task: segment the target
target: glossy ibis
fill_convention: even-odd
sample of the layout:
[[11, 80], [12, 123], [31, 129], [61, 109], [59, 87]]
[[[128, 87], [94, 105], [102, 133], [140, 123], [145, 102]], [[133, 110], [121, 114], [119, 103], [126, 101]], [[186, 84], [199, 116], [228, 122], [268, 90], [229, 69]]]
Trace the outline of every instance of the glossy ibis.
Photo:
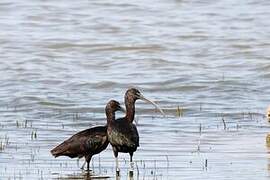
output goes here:
[[[79, 157], [80, 158], [85, 157], [85, 161], [87, 162], [87, 169], [89, 172], [89, 164], [93, 155], [97, 154], [104, 150], [108, 146], [107, 129], [107, 125], [105, 126], [99, 126], [87, 129], [77, 133], [53, 149], [51, 150], [51, 154], [56, 157], [61, 156], [67, 156], [71, 158]], [[124, 110], [117, 101], [113, 100], [112, 100], [107, 103], [105, 110], [108, 122], [115, 120], [115, 113], [118, 109], [119, 110], [126, 112]], [[85, 166], [83, 165], [82, 169]]]
[[109, 118], [107, 120], [107, 127], [108, 125], [107, 132], [109, 141], [112, 146], [116, 162], [116, 175], [118, 176], [120, 175], [120, 171], [118, 161], [118, 152], [129, 153], [130, 155], [130, 176], [133, 176], [133, 164], [132, 160], [133, 154], [137, 149], [139, 145], [139, 135], [136, 126], [132, 123], [134, 119], [135, 111], [135, 104], [136, 100], [140, 99], [144, 101], [148, 102], [152, 104], [164, 115], [164, 112], [153, 102], [145, 98], [137, 89], [133, 88], [126, 90], [125, 97], [126, 114], [125, 117], [120, 118], [116, 120]]

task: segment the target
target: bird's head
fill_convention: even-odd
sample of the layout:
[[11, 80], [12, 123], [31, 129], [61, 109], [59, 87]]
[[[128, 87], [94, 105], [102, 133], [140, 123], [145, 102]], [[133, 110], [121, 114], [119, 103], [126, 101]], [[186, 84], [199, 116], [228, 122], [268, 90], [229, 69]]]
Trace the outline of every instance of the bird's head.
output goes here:
[[115, 100], [110, 100], [107, 104], [105, 109], [107, 113], [109, 110], [110, 112], [115, 113], [116, 111], [120, 111], [125, 112], [125, 109], [122, 107], [121, 106], [119, 102]]
[[131, 88], [127, 90], [125, 94], [125, 99], [126, 103], [135, 103], [137, 99], [138, 100], [139, 99], [151, 104], [154, 106], [165, 116], [165, 113], [163, 111], [157, 104], [150, 100], [144, 97], [138, 89], [134, 88]]
[[142, 95], [138, 89], [134, 88], [131, 88], [127, 90], [125, 94], [125, 98], [129, 99], [127, 100], [131, 100], [135, 101], [141, 98], [142, 96]]

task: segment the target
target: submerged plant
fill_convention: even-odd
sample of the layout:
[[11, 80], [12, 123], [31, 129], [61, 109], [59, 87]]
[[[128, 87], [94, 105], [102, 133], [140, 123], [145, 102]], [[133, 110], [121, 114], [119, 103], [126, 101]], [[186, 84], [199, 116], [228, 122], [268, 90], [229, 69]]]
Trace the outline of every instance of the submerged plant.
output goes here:
[[179, 105], [178, 107], [177, 105], [176, 114], [178, 117], [182, 117], [183, 115], [183, 107], [182, 109]]
[[8, 146], [9, 142], [9, 138], [6, 134], [3, 140], [1, 140], [1, 139], [0, 137], [1, 142], [0, 140], [0, 153], [2, 151]]
[[270, 147], [270, 133], [268, 133], [266, 137], [266, 143], [267, 147]]
[[32, 139], [37, 139], [37, 131], [35, 130], [33, 130], [31, 134], [31, 139], [34, 140]]

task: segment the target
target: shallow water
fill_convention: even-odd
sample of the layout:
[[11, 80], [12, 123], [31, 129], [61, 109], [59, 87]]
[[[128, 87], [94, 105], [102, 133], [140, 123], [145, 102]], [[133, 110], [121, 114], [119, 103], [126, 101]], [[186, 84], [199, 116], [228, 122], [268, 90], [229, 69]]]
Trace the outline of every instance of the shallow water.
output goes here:
[[[166, 118], [157, 113], [152, 106], [141, 102], [136, 103], [137, 111], [136, 119], [140, 137], [140, 146], [134, 156], [135, 164], [135, 179], [163, 179], [167, 180], [182, 179], [269, 179], [270, 160], [265, 141], [266, 135], [269, 131], [269, 125], [264, 116], [266, 108], [269, 104], [270, 83], [270, 36], [270, 5], [268, 1], [242, 0], [238, 1], [228, 0], [213, 1], [209, 0], [189, 1], [185, 0], [115, 1], [108, 0], [48, 1], [12, 1], [2, 0], [0, 4], [0, 161], [0, 179], [87, 179], [86, 175], [79, 168], [84, 161], [62, 157], [55, 159], [49, 153], [50, 149], [73, 134], [88, 127], [105, 123], [104, 107], [107, 101], [112, 98], [123, 102], [123, 95], [128, 87], [135, 86], [140, 88], [145, 96], [155, 100], [165, 110]], [[114, 179], [114, 160], [110, 146], [106, 151], [94, 157], [92, 166], [94, 177]], [[125, 154], [120, 154], [121, 179], [127, 179], [128, 161], [129, 157]], [[118, 117], [124, 115], [119, 112]]]

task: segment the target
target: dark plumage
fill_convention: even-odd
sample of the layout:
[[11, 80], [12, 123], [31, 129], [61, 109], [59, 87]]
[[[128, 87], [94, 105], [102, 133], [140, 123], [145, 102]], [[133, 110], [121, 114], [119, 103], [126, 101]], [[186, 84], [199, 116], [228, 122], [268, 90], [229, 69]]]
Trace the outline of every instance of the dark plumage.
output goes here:
[[[128, 89], [125, 95], [126, 116], [122, 118], [120, 118], [116, 120], [111, 119], [107, 119], [107, 126], [108, 124], [107, 132], [109, 141], [112, 146], [115, 158], [116, 158], [116, 172], [118, 176], [120, 172], [118, 165], [118, 152], [129, 153], [130, 155], [130, 162], [131, 168], [130, 172], [132, 176], [133, 172], [133, 165], [132, 160], [133, 154], [137, 149], [139, 145], [139, 135], [136, 126], [132, 123], [134, 119], [135, 113], [135, 104], [136, 100], [140, 99], [151, 103], [156, 106], [156, 104], [142, 96], [140, 92], [136, 89], [134, 88], [130, 88], [132, 89]], [[164, 114], [162, 110], [159, 107], [158, 109]]]
[[[53, 149], [51, 150], [51, 154], [56, 157], [61, 156], [67, 156], [71, 158], [80, 157], [78, 158], [85, 157], [87, 164], [87, 170], [89, 170], [89, 164], [93, 155], [97, 154], [104, 150], [108, 145], [107, 130], [107, 126], [98, 126], [96, 127], [90, 128], [77, 133]], [[123, 110], [118, 102], [114, 100], [110, 100], [107, 104], [105, 109], [107, 118], [107, 120], [111, 121], [115, 120], [115, 112], [118, 110]]]

